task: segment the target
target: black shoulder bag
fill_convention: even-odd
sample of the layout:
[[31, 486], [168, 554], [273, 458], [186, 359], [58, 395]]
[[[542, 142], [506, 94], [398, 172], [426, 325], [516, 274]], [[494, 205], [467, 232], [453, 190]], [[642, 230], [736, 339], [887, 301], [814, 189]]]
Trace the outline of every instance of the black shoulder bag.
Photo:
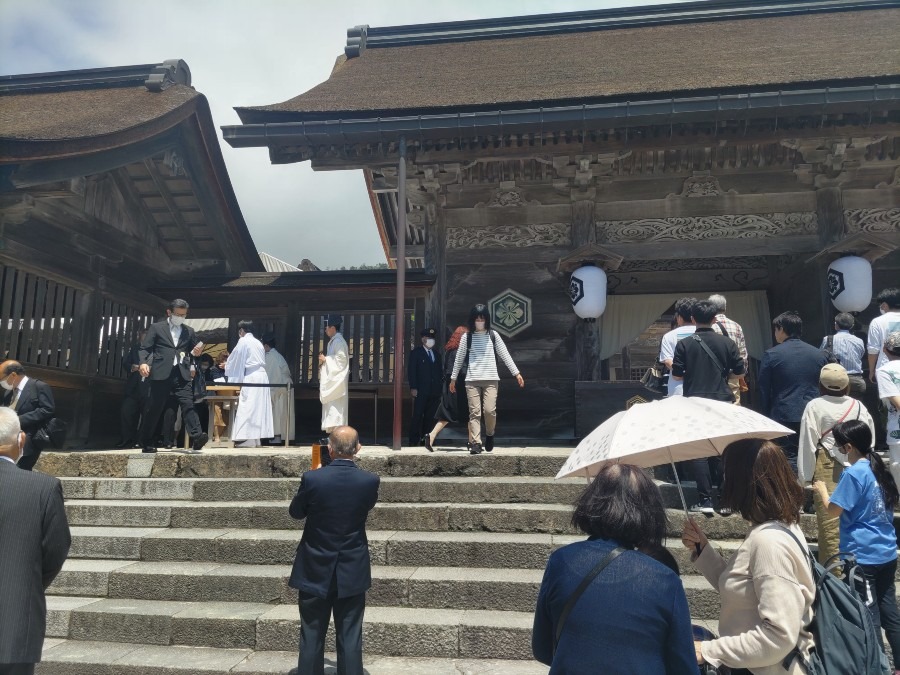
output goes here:
[[601, 560], [582, 580], [579, 585], [568, 599], [564, 607], [556, 624], [553, 649], [554, 655], [555, 653], [567, 619], [577, 601], [596, 576], [600, 574], [615, 558], [626, 550], [621, 547], [616, 547]]

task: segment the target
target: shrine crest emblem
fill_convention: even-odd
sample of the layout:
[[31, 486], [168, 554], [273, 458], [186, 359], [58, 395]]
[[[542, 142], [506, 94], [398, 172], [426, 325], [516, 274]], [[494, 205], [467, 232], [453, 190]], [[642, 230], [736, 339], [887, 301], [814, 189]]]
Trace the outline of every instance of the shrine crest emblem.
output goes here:
[[488, 307], [491, 314], [491, 326], [505, 337], [512, 337], [532, 325], [532, 302], [529, 298], [511, 289], [507, 289], [489, 300]]

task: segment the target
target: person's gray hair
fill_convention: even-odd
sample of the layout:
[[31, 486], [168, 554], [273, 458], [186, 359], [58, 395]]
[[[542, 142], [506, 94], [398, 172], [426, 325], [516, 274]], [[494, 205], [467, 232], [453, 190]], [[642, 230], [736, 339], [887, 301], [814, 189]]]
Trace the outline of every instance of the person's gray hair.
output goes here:
[[348, 457], [352, 457], [357, 453], [359, 445], [359, 434], [355, 429], [349, 426], [341, 426], [332, 431], [329, 437], [329, 444], [335, 456]]
[[11, 446], [18, 443], [18, 436], [21, 431], [21, 428], [18, 416], [13, 409], [6, 407], [0, 407], [0, 447]]
[[726, 298], [720, 294], [714, 294], [708, 297], [708, 301], [714, 304], [718, 313], [725, 313], [727, 304]]
[[855, 319], [853, 315], [849, 313], [843, 312], [836, 315], [834, 322], [837, 327], [842, 330], [851, 330], [855, 324]]
[[175, 299], [170, 302], [168, 309], [172, 311], [176, 309], [189, 309], [189, 305], [187, 301], [183, 299]]

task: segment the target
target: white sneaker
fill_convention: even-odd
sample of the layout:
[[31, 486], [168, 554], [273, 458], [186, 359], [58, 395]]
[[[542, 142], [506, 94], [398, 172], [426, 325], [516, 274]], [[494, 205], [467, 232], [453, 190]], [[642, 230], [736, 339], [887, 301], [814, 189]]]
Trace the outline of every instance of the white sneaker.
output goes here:
[[692, 506], [689, 510], [690, 513], [700, 513], [707, 516], [712, 516], [715, 512], [710, 499], [705, 499], [700, 502]]

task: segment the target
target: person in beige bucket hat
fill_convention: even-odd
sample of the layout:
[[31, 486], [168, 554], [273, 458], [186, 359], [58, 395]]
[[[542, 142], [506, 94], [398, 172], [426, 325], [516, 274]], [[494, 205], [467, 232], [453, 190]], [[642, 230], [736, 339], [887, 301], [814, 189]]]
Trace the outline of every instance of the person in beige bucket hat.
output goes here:
[[[832, 431], [835, 425], [846, 420], [857, 419], [867, 424], [874, 433], [874, 422], [867, 409], [857, 400], [849, 396], [850, 380], [846, 369], [839, 364], [831, 363], [821, 368], [819, 380], [819, 391], [821, 395], [809, 402], [805, 408], [799, 431], [798, 474], [801, 484], [822, 480], [828, 487], [829, 494], [833, 491], [848, 460], [841, 447], [836, 447]], [[839, 519], [830, 517], [819, 494], [814, 492], [814, 503], [818, 527], [819, 561], [823, 563], [839, 552]]]

